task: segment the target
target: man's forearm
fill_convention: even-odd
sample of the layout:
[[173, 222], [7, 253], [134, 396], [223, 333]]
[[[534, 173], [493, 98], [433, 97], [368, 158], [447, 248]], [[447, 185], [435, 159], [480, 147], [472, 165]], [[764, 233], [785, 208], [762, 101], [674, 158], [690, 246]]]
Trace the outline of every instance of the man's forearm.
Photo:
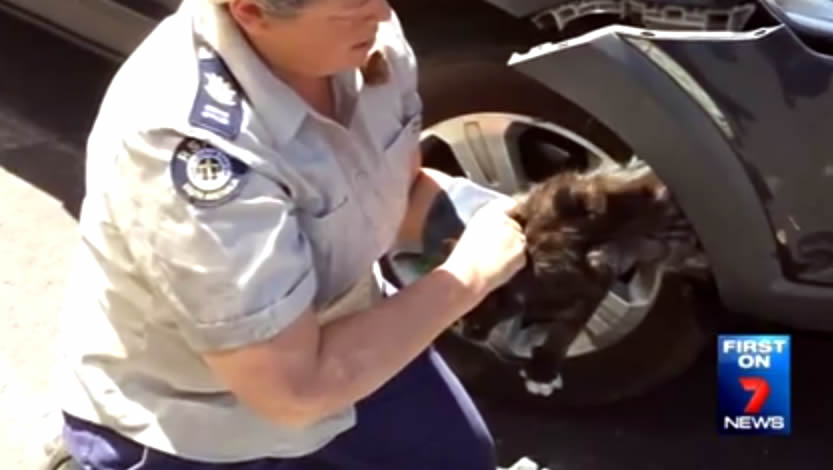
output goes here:
[[431, 344], [442, 332], [481, 301], [486, 287], [480, 273], [463, 257], [452, 255], [442, 265], [396, 294], [368, 308], [321, 325], [312, 310], [306, 311], [282, 332], [266, 341], [231, 350], [206, 353], [204, 357], [211, 368], [239, 399], [265, 418], [284, 425], [303, 428], [319, 422], [345, 409], [371, 394], [394, 376]]
[[344, 408], [369, 395], [402, 369], [460, 317], [474, 307], [480, 300], [475, 293], [478, 280], [473, 279], [466, 266], [453, 266], [453, 260], [442, 265], [395, 295], [385, 299], [365, 311], [336, 320], [322, 328], [316, 372], [307, 392], [318, 416], [326, 416]]

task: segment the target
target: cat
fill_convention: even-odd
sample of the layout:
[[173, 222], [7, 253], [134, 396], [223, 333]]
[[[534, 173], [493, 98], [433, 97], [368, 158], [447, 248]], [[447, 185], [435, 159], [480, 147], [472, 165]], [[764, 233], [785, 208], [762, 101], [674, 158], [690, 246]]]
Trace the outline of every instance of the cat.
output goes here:
[[[589, 174], [570, 171], [556, 174], [515, 197], [519, 204], [508, 214], [522, 226], [527, 242], [527, 265], [505, 284], [491, 293], [476, 307], [455, 324], [452, 330], [465, 339], [485, 345], [494, 327], [511, 317], [519, 316], [522, 328], [532, 326], [545, 333], [546, 339], [531, 351], [531, 358], [518, 357], [504, 348], [490, 346], [492, 351], [506, 361], [518, 362], [528, 391], [537, 395], [549, 395], [564, 385], [560, 372], [569, 347], [580, 333], [611, 289], [617, 277], [638, 263], [666, 260], [672, 257], [681, 258], [695, 249], [696, 236], [667, 188], [648, 166], [631, 164], [617, 169]], [[446, 244], [446, 254], [450, 252], [457, 240], [449, 239]]]

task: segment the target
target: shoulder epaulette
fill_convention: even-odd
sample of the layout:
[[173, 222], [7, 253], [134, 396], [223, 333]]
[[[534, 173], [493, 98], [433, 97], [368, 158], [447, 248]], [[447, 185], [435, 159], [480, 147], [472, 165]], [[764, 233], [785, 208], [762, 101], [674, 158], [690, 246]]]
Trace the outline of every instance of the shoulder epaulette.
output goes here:
[[191, 111], [189, 121], [191, 125], [212, 131], [230, 140], [234, 140], [240, 133], [243, 119], [242, 93], [241, 89], [222, 58], [209, 46], [205, 44], [198, 44], [198, 65], [200, 77], [200, 83], [194, 104]]

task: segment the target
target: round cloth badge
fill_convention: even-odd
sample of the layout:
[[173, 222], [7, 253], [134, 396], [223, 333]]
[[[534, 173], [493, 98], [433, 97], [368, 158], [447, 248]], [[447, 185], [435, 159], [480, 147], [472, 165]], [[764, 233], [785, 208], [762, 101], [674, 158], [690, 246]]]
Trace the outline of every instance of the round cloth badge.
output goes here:
[[193, 139], [187, 139], [177, 147], [171, 166], [171, 172], [174, 184], [178, 192], [194, 205], [202, 207], [211, 207], [220, 205], [236, 197], [243, 188], [249, 169], [244, 163], [220, 150]]

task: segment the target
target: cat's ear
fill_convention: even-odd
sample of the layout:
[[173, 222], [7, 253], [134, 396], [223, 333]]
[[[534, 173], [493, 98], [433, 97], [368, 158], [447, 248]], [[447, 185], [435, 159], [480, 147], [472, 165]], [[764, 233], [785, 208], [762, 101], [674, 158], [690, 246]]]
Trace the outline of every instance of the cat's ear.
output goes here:
[[670, 196], [668, 189], [662, 182], [656, 173], [647, 166], [640, 166], [636, 168], [624, 168], [617, 172], [609, 174], [606, 183], [608, 190], [611, 194], [626, 195], [644, 195], [657, 201], [666, 201]]

